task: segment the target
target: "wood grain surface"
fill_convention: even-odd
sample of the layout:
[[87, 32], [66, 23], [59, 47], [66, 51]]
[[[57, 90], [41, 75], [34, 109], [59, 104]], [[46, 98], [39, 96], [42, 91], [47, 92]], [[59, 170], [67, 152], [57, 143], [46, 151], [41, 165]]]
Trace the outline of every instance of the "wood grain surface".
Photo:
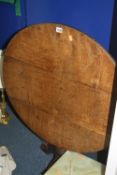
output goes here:
[[[55, 24], [41, 24], [39, 25], [34, 25], [26, 28], [15, 35], [6, 48], [4, 62], [4, 82], [9, 99], [14, 108], [23, 121], [38, 135], [50, 143], [64, 149], [82, 152], [88, 152], [102, 150], [105, 146], [105, 142], [107, 131], [109, 116], [109, 112], [112, 89], [115, 67], [115, 63], [102, 47], [88, 36], [77, 30], [67, 26]], [[56, 31], [57, 27], [61, 27], [62, 31]]]

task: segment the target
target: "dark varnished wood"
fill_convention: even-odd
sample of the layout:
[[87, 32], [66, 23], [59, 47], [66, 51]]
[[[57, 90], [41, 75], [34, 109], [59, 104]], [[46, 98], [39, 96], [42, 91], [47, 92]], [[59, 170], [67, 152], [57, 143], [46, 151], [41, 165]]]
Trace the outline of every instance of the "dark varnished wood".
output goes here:
[[42, 24], [40, 25], [34, 25], [27, 28], [18, 33], [10, 42], [5, 52], [4, 67], [4, 81], [7, 93], [9, 97], [10, 101], [21, 118], [33, 131], [50, 143], [62, 148], [82, 152], [96, 151], [104, 148], [109, 114], [110, 102], [111, 97], [115, 66], [114, 62], [108, 54], [93, 40], [86, 35], [70, 27], [64, 26], [62, 24], [63, 32], [57, 34], [56, 29], [57, 24]]

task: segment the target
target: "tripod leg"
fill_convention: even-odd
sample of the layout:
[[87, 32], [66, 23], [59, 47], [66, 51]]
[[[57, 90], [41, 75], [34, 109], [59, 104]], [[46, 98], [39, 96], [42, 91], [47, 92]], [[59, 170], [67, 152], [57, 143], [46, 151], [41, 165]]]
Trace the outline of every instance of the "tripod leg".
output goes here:
[[58, 159], [59, 158], [65, 153], [65, 150], [57, 148], [56, 146], [46, 143], [41, 145], [41, 149], [47, 154], [51, 154], [52, 153], [53, 154], [53, 158], [47, 167], [42, 173], [42, 174], [46, 172]]

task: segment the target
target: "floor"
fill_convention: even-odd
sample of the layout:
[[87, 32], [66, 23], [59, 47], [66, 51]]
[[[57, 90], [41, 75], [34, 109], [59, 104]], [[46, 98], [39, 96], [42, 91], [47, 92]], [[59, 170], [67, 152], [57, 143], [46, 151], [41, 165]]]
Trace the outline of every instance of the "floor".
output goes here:
[[40, 175], [41, 173], [47, 166], [51, 160], [53, 156], [52, 154], [48, 155], [45, 154], [40, 148], [40, 147], [43, 142], [35, 135], [25, 126], [22, 123], [13, 113], [8, 106], [7, 109], [9, 112], [12, 118], [10, 122], [7, 126], [0, 125], [0, 145], [4, 145], [8, 148], [16, 162], [17, 166], [16, 170], [13, 173], [13, 175]]

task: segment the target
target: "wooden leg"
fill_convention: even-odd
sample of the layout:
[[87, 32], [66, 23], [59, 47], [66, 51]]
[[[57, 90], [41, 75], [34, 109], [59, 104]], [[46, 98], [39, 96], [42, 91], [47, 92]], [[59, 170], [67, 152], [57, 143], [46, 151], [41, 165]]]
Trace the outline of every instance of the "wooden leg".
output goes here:
[[65, 153], [65, 150], [57, 148], [57, 147], [48, 143], [44, 143], [46, 144], [42, 144], [41, 147], [41, 148], [43, 151], [44, 152], [47, 154], [53, 154], [53, 158], [47, 167], [42, 173], [42, 174], [46, 172], [58, 159], [59, 158]]

